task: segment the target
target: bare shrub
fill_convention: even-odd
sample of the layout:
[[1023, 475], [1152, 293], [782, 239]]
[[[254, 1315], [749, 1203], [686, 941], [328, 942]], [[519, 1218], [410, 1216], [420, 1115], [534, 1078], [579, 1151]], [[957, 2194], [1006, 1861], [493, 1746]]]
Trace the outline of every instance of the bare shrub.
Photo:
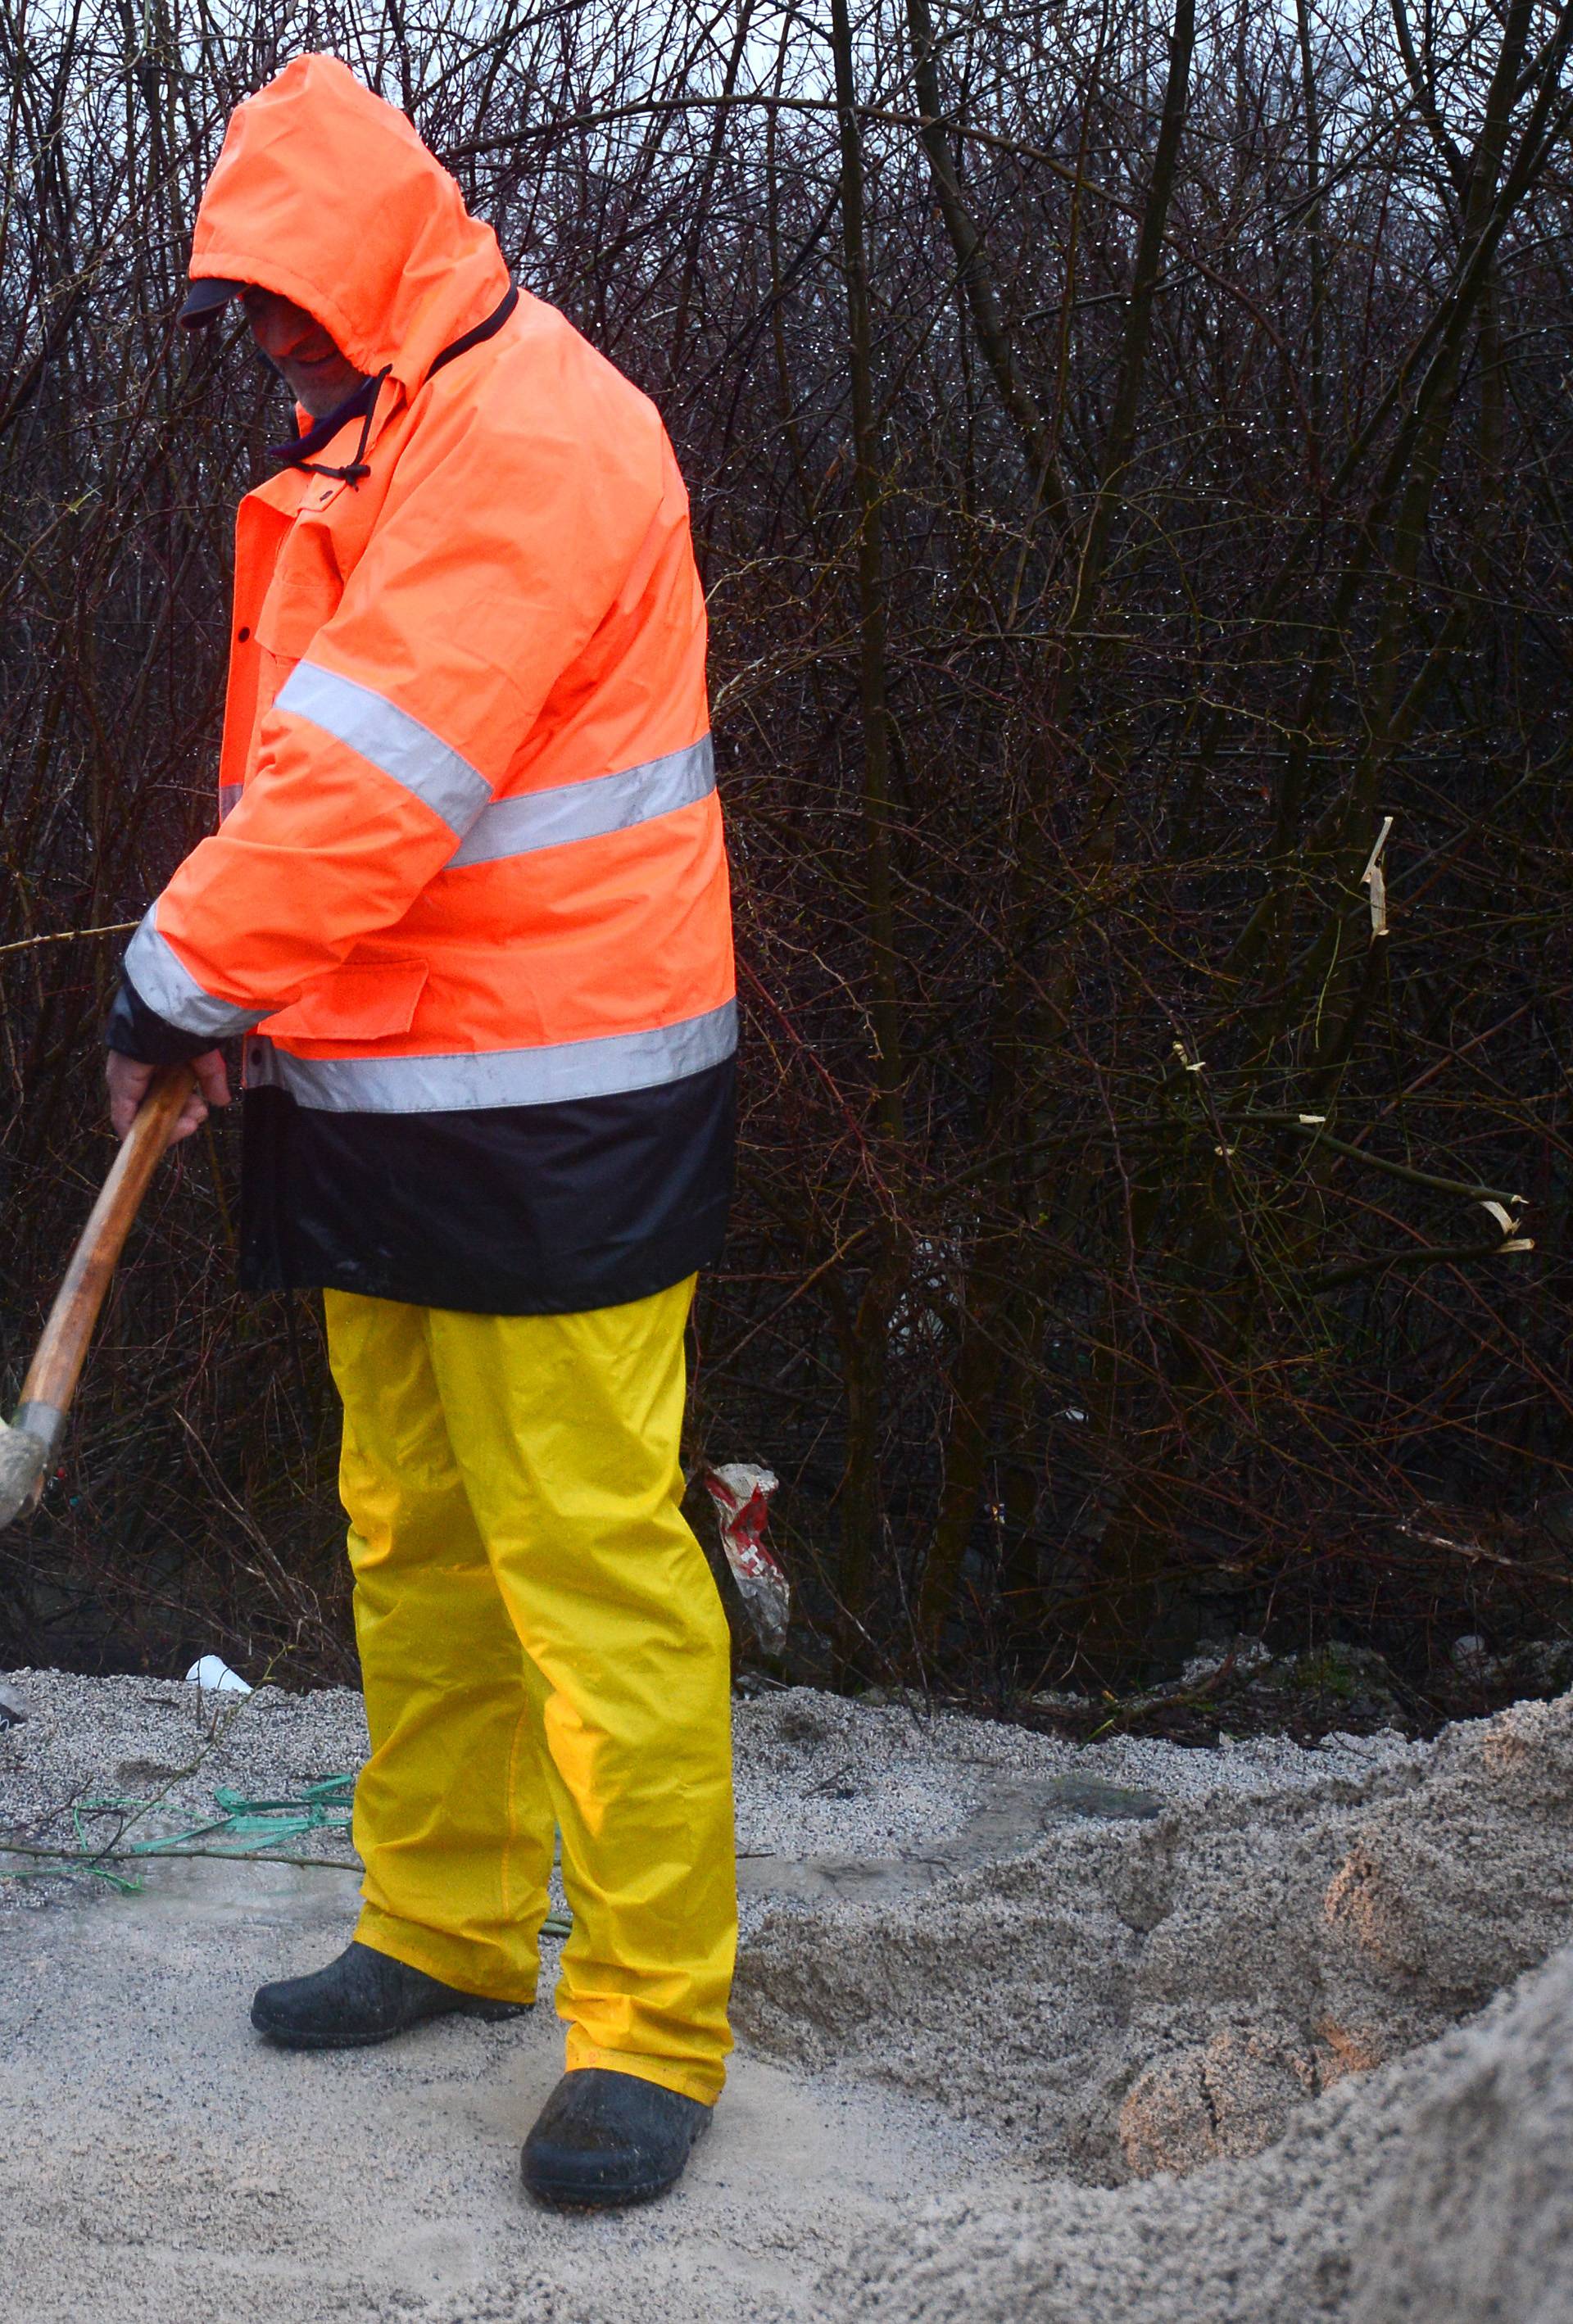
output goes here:
[[[1223, 1620], [1344, 1628], [1424, 1661], [1458, 1628], [1564, 1626], [1568, 1455], [1568, 731], [1570, 5], [1263, 11], [1244, 0], [1068, 0], [987, 10], [916, 0], [697, 12], [681, 0], [383, 14], [169, 0], [40, 14], [5, 0], [0, 56], [9, 91], [0, 342], [6, 550], [0, 708], [5, 1351], [14, 1373], [106, 1151], [93, 1046], [120, 940], [95, 932], [131, 920], [206, 822], [221, 690], [228, 517], [285, 413], [243, 346], [189, 346], [171, 329], [192, 210], [230, 106], [301, 47], [331, 48], [411, 111], [517, 268], [660, 401], [689, 478], [714, 627], [715, 714], [736, 869], [746, 1038], [743, 1184], [730, 1258], [699, 1306], [696, 1450], [771, 1461], [806, 1609], [801, 1668], [935, 1670], [1006, 1695], [1067, 1674], [1108, 1682]], [[63, 1478], [32, 1530], [0, 1544], [0, 1615], [12, 1655], [162, 1662], [207, 1640], [318, 1677], [349, 1668], [331, 1482], [333, 1416], [309, 1302], [240, 1304], [227, 1287], [228, 1125], [166, 1176], [118, 1292]]]

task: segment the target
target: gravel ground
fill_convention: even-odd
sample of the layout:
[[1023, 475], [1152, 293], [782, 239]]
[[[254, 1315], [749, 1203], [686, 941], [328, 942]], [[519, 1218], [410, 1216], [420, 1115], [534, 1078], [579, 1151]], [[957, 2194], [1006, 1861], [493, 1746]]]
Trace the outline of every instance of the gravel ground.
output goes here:
[[[1078, 1777], [1139, 1792], [1177, 1811], [1223, 1798], [1263, 1802], [1292, 1792], [1325, 1792], [1380, 1767], [1422, 1764], [1427, 1748], [1397, 1736], [1334, 1737], [1312, 1751], [1271, 1738], [1202, 1750], [1132, 1737], [1084, 1747], [997, 1723], [891, 1705], [869, 1706], [800, 1688], [736, 1702], [734, 1719], [738, 1847], [745, 1859], [745, 1925], [758, 1922], [763, 1895], [780, 1886], [772, 1861], [929, 1859], [1015, 1785]], [[176, 1831], [211, 1815], [217, 1787], [260, 1797], [297, 1797], [307, 1784], [359, 1767], [367, 1748], [361, 1695], [344, 1688], [298, 1695], [267, 1685], [248, 1695], [208, 1692], [183, 1682], [18, 1670], [6, 1675], [31, 1710], [25, 1723], [0, 1729], [0, 1815], [14, 1833], [44, 1844], [77, 1845], [69, 1808], [84, 1802], [125, 1802], [116, 1816], [88, 1815], [83, 1831], [100, 1839], [124, 1816], [129, 1839]], [[42, 1903], [54, 1892], [33, 1881], [0, 1884], [0, 1911]], [[291, 1852], [343, 1856], [331, 1837], [291, 1842]], [[1039, 1822], [1030, 1812], [1020, 1817], [1019, 1846], [1036, 1841]], [[991, 1833], [989, 1855], [1013, 1852], [1010, 1833]]]
[[[675, 2195], [625, 2219], [557, 2218], [518, 2193], [517, 2144], [560, 2070], [560, 2032], [545, 2005], [507, 2026], [440, 2023], [386, 2049], [301, 2058], [270, 2051], [245, 2022], [255, 1983], [312, 1968], [338, 1949], [354, 1916], [354, 1873], [341, 1836], [290, 1843], [321, 1867], [149, 1858], [134, 1895], [79, 1875], [31, 1879], [15, 1844], [69, 1845], [75, 1831], [174, 1832], [209, 1816], [216, 1787], [276, 1800], [356, 1766], [366, 1746], [356, 1693], [212, 1695], [179, 1683], [18, 1672], [28, 1719], [0, 1733], [0, 2315], [33, 2324], [307, 2324], [338, 2317], [434, 2324], [643, 2324], [655, 2301], [697, 2324], [795, 2324], [804, 2319], [1153, 2324], [1390, 2324], [1371, 2304], [1350, 2308], [1349, 2239], [1412, 2117], [1471, 2066], [1457, 2025], [1573, 1935], [1573, 1702], [1529, 1705], [1417, 1745], [1393, 1734], [1194, 1749], [1128, 1737], [1086, 1748], [986, 1722], [791, 1690], [737, 1703], [735, 1732], [745, 1926], [735, 2007], [741, 2048], [712, 2133]], [[1573, 2307], [1528, 2304], [1513, 2323], [1568, 2324]]]

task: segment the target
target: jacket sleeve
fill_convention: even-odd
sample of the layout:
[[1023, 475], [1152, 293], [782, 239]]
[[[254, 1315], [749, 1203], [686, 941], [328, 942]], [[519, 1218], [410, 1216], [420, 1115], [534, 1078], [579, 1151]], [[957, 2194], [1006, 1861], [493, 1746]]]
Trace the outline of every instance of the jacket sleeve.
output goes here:
[[[129, 945], [124, 966], [145, 1041], [153, 1020], [202, 1045], [257, 1025], [342, 962], [356, 943], [394, 926], [448, 860], [496, 788], [555, 682], [593, 637], [651, 521], [660, 484], [635, 446], [609, 456], [566, 394], [502, 425], [466, 404], [429, 414], [404, 448], [382, 512], [334, 613], [315, 633], [261, 725], [256, 768], [237, 807], [182, 862]], [[129, 1003], [123, 1038], [138, 1038]]]
[[211, 1049], [215, 1043], [209, 1035], [182, 1031], [151, 1009], [142, 999], [123, 972], [118, 990], [105, 1026], [104, 1045], [110, 1050], [145, 1064], [159, 1065], [185, 1062]]

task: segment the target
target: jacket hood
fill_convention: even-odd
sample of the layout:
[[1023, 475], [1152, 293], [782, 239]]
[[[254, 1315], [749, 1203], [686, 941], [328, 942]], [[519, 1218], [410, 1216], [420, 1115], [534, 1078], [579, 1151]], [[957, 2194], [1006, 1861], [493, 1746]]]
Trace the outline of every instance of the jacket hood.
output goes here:
[[367, 374], [389, 368], [408, 394], [415, 392], [441, 348], [489, 316], [508, 290], [510, 279], [493, 230], [468, 215], [457, 183], [429, 152], [404, 115], [371, 92], [338, 60], [315, 53], [298, 59], [234, 113], [199, 209], [189, 272], [191, 279], [228, 278], [274, 290], [306, 309], [327, 328], [344, 355]]

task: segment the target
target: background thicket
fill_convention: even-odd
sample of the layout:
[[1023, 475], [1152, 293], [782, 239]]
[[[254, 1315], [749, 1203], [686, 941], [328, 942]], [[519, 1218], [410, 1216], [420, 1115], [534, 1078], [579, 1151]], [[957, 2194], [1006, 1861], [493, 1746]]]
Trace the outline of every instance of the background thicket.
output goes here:
[[[287, 423], [285, 399], [235, 334], [189, 340], [173, 328], [192, 211], [230, 106], [303, 48], [334, 50], [412, 114], [516, 268], [659, 401], [686, 470], [713, 624], [715, 719], [734, 861], [746, 1047], [736, 1231], [698, 1308], [693, 1457], [764, 1461], [782, 1475], [776, 1535], [799, 1589], [793, 1668], [859, 1679], [912, 1673], [1007, 1702], [1046, 1684], [1125, 1686], [1232, 1627], [1382, 1646], [1419, 1690], [1457, 1632], [1568, 1634], [1569, 991], [1573, 0], [763, 0], [254, 6], [229, 0], [3, 0], [0, 68], [8, 98], [0, 229], [0, 1342], [9, 1388], [107, 1155], [95, 1039], [127, 923], [211, 819], [232, 506]], [[0, 1658], [171, 1670], [208, 1645], [310, 1679], [353, 1668], [332, 1478], [334, 1414], [310, 1301], [242, 1302], [231, 1290], [232, 1125], [167, 1165], [115, 1297], [62, 1472], [41, 1517], [0, 1543]]]

